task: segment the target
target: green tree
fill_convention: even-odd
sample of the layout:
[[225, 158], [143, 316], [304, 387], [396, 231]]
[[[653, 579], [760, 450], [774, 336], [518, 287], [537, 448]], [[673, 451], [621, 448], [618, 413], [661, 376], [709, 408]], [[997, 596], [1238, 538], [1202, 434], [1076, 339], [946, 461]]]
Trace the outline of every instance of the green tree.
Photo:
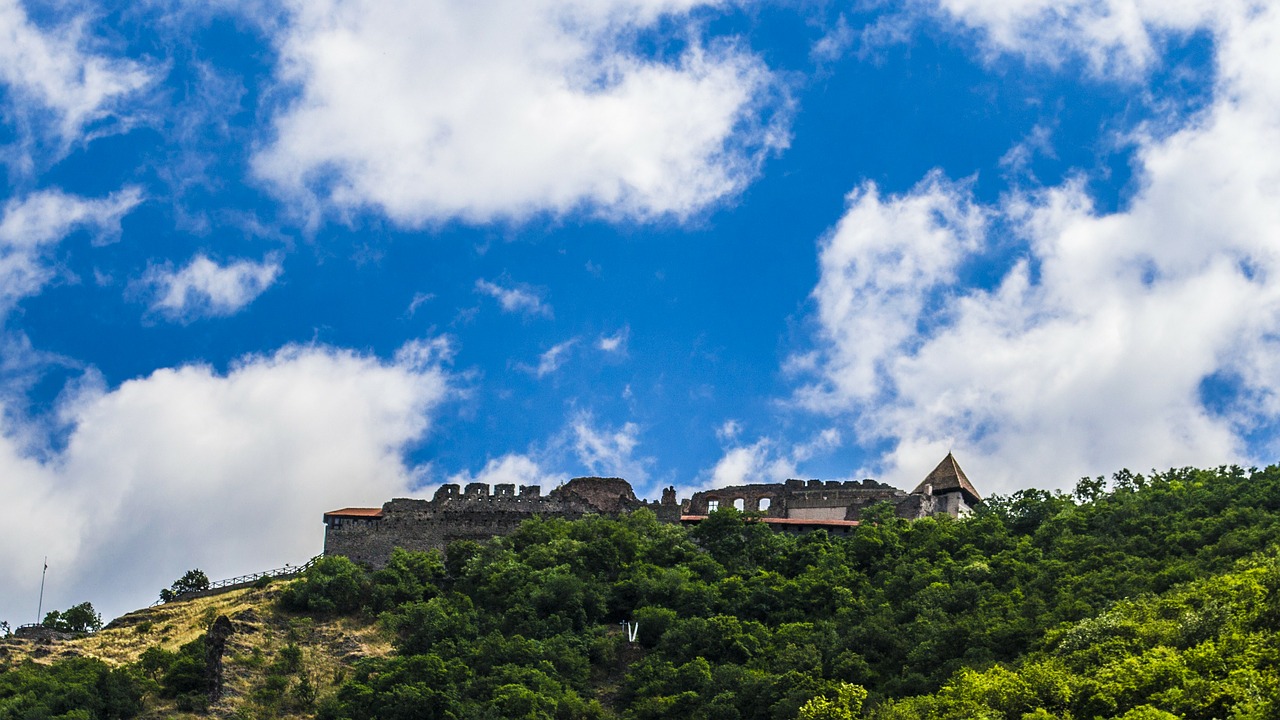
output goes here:
[[160, 590], [160, 599], [164, 602], [170, 602], [185, 594], [203, 591], [209, 588], [210, 582], [206, 574], [197, 568], [188, 571], [180, 578], [172, 583], [171, 588]]
[[103, 625], [101, 615], [95, 612], [91, 602], [84, 602], [74, 606], [62, 612], [54, 611], [47, 613], [41, 624], [47, 628], [65, 632], [97, 632]]
[[113, 669], [95, 658], [74, 658], [55, 662], [50, 665], [38, 665], [29, 661], [0, 673], [0, 720], [42, 720], [46, 718], [84, 718], [88, 720], [123, 720], [138, 715], [143, 709], [144, 682], [128, 668]]
[[867, 690], [861, 686], [842, 682], [837, 686], [834, 699], [820, 695], [809, 700], [801, 707], [798, 716], [799, 720], [853, 720], [860, 716], [862, 706], [868, 695]]

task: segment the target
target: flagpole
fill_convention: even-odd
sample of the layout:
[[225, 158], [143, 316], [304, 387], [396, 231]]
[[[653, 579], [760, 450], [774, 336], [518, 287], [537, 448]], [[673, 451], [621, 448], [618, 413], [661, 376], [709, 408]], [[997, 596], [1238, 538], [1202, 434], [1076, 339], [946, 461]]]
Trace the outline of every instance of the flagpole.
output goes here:
[[42, 622], [41, 613], [42, 615], [43, 594], [45, 579], [47, 572], [47, 556], [45, 556], [42, 574], [42, 578], [39, 599], [37, 618], [36, 624], [40, 624]]

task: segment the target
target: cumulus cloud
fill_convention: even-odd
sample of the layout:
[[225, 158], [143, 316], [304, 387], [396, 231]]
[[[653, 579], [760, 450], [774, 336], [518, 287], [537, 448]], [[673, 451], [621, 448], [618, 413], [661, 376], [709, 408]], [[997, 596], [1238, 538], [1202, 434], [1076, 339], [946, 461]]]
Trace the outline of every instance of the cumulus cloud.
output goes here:
[[789, 458], [778, 453], [774, 442], [765, 437], [752, 444], [734, 447], [727, 450], [710, 472], [709, 487], [715, 488], [753, 483], [765, 483], [780, 482], [790, 477], [796, 477], [796, 468]]
[[186, 321], [201, 317], [229, 316], [236, 313], [263, 293], [280, 276], [281, 264], [277, 259], [270, 258], [260, 263], [244, 260], [239, 260], [222, 266], [203, 255], [198, 255], [185, 267], [177, 271], [170, 266], [152, 266], [142, 281], [154, 289], [155, 296], [150, 308], [172, 319]]
[[10, 200], [5, 204], [0, 222], [0, 314], [6, 312], [20, 299], [37, 294], [56, 274], [48, 259], [50, 249], [75, 231], [83, 229], [91, 232], [96, 243], [104, 243], [119, 237], [121, 218], [132, 210], [143, 198], [139, 189], [127, 188], [100, 199], [88, 199], [66, 194], [58, 190], [46, 190]]
[[[710, 0], [507, 0], [479, 4], [370, 0], [291, 0], [289, 23], [277, 38], [280, 83], [297, 90], [297, 98], [273, 117], [273, 138], [254, 159], [255, 173], [288, 197], [311, 203], [314, 210], [345, 212], [372, 207], [401, 224], [414, 227], [455, 218], [478, 222], [587, 208], [609, 218], [683, 217], [738, 191], [755, 176], [765, 156], [787, 144], [785, 105], [775, 78], [758, 57], [729, 41], [703, 43], [690, 12], [720, 3]], [[634, 37], [668, 23], [680, 26], [688, 47], [676, 58], [649, 58], [635, 48]]]
[[[799, 401], [819, 412], [856, 415], [860, 442], [893, 442], [881, 465], [889, 479], [911, 483], [952, 447], [985, 491], [1007, 491], [1028, 485], [1065, 486], [1084, 474], [1185, 464], [1212, 465], [1271, 455], [1276, 448], [1250, 448], [1244, 438], [1252, 428], [1280, 417], [1280, 376], [1275, 365], [1280, 334], [1280, 206], [1274, 200], [1280, 179], [1280, 73], [1271, 55], [1280, 39], [1280, 7], [1224, 2], [1203, 16], [1216, 36], [1217, 74], [1212, 105], [1166, 136], [1139, 138], [1136, 166], [1139, 188], [1127, 207], [1113, 213], [1096, 210], [1081, 180], [1010, 198], [997, 207], [977, 208], [966, 189], [934, 175], [905, 195], [883, 198], [868, 184], [851, 194], [845, 216], [821, 245], [821, 279], [814, 293], [820, 349], [811, 366], [820, 378], [799, 391]], [[1019, 242], [1022, 256], [991, 289], [968, 287], [961, 278], [962, 266], [993, 242]], [[989, 9], [951, 2], [993, 28], [993, 38], [1014, 45], [1001, 31], [1037, 3], [991, 3]], [[1098, 28], [1080, 28], [1068, 13], [1063, 28], [1105, 49], [1110, 41]], [[1147, 13], [1171, 22], [1150, 3], [1088, 3], [1090, 7]], [[996, 7], [1018, 12], [991, 20]]]
[[[8, 103], [18, 116], [36, 116], [42, 121], [26, 125], [52, 128], [59, 142], [64, 146], [80, 138], [86, 126], [116, 113], [123, 101], [149, 84], [154, 76], [146, 66], [131, 60], [111, 57], [93, 51], [94, 39], [86, 34], [86, 28], [91, 26], [88, 18], [80, 17], [56, 27], [42, 28], [34, 24], [18, 0], [0, 0], [0, 82], [8, 87]], [[48, 112], [55, 116], [52, 123], [42, 119]]]
[[69, 434], [65, 447], [40, 460], [14, 427], [5, 427], [0, 439], [0, 493], [10, 514], [0, 531], [0, 618], [26, 622], [40, 579], [40, 556], [48, 554], [50, 565], [45, 607], [63, 607], [88, 599], [109, 615], [142, 606], [186, 570], [197, 566], [216, 578], [305, 560], [322, 550], [322, 512], [349, 505], [374, 505], [412, 490], [416, 473], [404, 463], [404, 450], [428, 430], [434, 412], [450, 393], [449, 375], [442, 366], [441, 343], [416, 343], [391, 362], [325, 347], [289, 347], [270, 355], [246, 357], [224, 374], [200, 364], [162, 370], [113, 388], [86, 389], [62, 407]]
[[736, 443], [741, 431], [740, 423], [730, 420], [716, 430], [717, 436], [722, 442], [732, 443], [713, 467], [702, 475], [702, 487], [681, 489], [690, 492], [709, 487], [722, 487], [754, 483], [773, 483], [799, 477], [799, 464], [838, 447], [842, 439], [841, 434], [837, 429], [831, 428], [821, 431], [808, 440], [794, 444], [788, 444], [775, 438], [763, 437], [750, 444]]
[[508, 287], [489, 281], [478, 279], [475, 284], [476, 292], [495, 298], [505, 312], [550, 318], [554, 315], [552, 307], [543, 301], [539, 290], [523, 285]]

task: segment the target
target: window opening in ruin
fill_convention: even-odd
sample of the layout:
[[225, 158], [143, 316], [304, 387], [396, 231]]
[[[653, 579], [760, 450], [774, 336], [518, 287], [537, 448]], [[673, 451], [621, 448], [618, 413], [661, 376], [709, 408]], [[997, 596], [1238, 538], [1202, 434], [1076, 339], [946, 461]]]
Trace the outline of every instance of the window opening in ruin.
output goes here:
[[719, 508], [719, 500], [712, 499], [708, 501], [707, 505], [708, 509], [708, 513], [716, 512]]
[[742, 498], [738, 498], [733, 501], [733, 505], [734, 509], [740, 512], [744, 511], [745, 507], [745, 500]]
[[768, 510], [771, 504], [771, 498], [760, 498], [758, 507], [760, 511]]

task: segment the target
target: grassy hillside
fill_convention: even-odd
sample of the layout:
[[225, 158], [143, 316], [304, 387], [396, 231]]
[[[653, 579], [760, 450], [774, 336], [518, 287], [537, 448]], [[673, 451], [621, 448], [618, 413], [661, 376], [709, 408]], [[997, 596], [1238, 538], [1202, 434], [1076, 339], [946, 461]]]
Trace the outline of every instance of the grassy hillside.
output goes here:
[[[1073, 495], [1030, 490], [990, 500], [973, 518], [900, 521], [887, 506], [849, 536], [779, 534], [729, 509], [691, 530], [662, 524], [644, 510], [621, 519], [532, 520], [511, 536], [486, 543], [456, 542], [446, 554], [397, 552], [388, 567], [372, 574], [342, 558], [325, 558], [294, 583], [169, 605], [124, 617], [98, 635], [47, 648], [10, 649], [0, 679], [0, 717], [55, 717], [72, 706], [26, 715], [19, 704], [43, 697], [38, 689], [80, 682], [84, 717], [168, 717], [199, 709], [204, 628], [220, 613], [235, 623], [226, 657], [227, 697], [208, 711], [222, 717], [313, 716], [326, 720], [388, 718], [681, 718], [785, 720], [792, 718], [1266, 718], [1279, 716], [1280, 598], [1280, 469], [1219, 468], [1082, 480]], [[72, 656], [100, 658], [105, 664], [61, 667]], [[619, 625], [639, 622], [638, 642], [629, 643]]]
[[[289, 703], [290, 696], [305, 677], [318, 694], [327, 693], [344, 678], [344, 669], [360, 658], [383, 657], [391, 652], [390, 643], [370, 617], [335, 617], [318, 619], [285, 612], [278, 608], [281, 583], [261, 588], [245, 588], [209, 597], [160, 605], [130, 613], [117, 619], [96, 634], [64, 641], [41, 642], [11, 638], [0, 639], [0, 679], [30, 663], [41, 669], [85, 659], [100, 661], [108, 667], [133, 669], [143, 680], [143, 708], [139, 718], [184, 718], [205, 717], [202, 713], [178, 710], [176, 699], [162, 697], [161, 676], [143, 669], [144, 653], [158, 649], [176, 653], [184, 646], [202, 637], [215, 617], [226, 614], [236, 630], [229, 639], [225, 656], [225, 696], [207, 711], [220, 717], [308, 717], [313, 713], [309, 703]], [[300, 662], [297, 671], [272, 672], [288, 646], [298, 647]], [[0, 718], [7, 718], [8, 705], [0, 684]]]

